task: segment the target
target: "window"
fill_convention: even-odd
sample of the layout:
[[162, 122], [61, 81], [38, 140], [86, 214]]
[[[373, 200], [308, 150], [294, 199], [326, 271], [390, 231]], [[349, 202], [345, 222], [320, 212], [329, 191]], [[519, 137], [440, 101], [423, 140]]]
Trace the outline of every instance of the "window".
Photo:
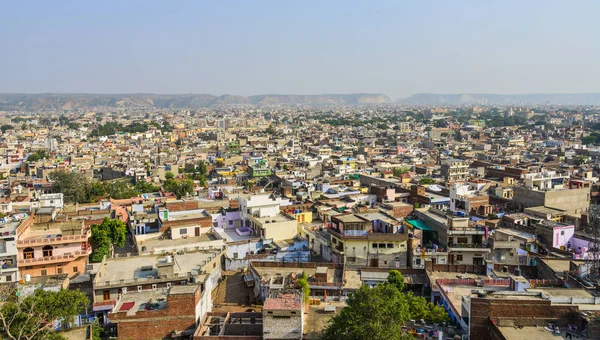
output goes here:
[[392, 243], [388, 243], [387, 246], [387, 248], [394, 248], [394, 244]]
[[187, 233], [187, 228], [182, 228], [178, 231], [180, 231], [180, 235], [188, 234]]
[[564, 231], [565, 230], [561, 231], [561, 235], [564, 235]]
[[41, 271], [41, 275], [44, 276], [48, 275], [47, 274], [47, 270], [46, 269], [42, 269]]
[[415, 260], [415, 264], [417, 265], [421, 265], [421, 259], [419, 258]]
[[238, 253], [234, 253], [233, 256], [233, 258], [238, 258]]
[[233, 220], [229, 220], [228, 223], [230, 226], [233, 225]]
[[372, 248], [377, 248], [377, 244], [375, 243], [373, 243], [372, 246]]
[[463, 256], [462, 254], [458, 254], [457, 256], [456, 254], [456, 260], [459, 261], [463, 261]]
[[33, 259], [34, 257], [34, 249], [32, 248], [25, 248], [23, 252], [24, 258], [27, 259]]
[[6, 283], [7, 282], [12, 281], [12, 276], [11, 275], [7, 275], [5, 278]]
[[76, 266], [73, 267], [73, 271], [74, 273], [78, 272], [78, 267]]
[[388, 261], [386, 260], [384, 260], [384, 265], [387, 265], [388, 263]]
[[460, 244], [464, 244], [468, 243], [468, 238], [466, 237], [457, 237], [457, 243]]
[[63, 271], [62, 267], [58, 267], [57, 270], [57, 274], [62, 274], [63, 272]]
[[381, 243], [377, 246], [380, 248], [385, 248], [385, 244], [383, 243]]
[[213, 263], [213, 268], [216, 268], [216, 263], [217, 262]]
[[103, 293], [103, 297], [104, 301], [110, 300], [110, 291], [108, 290], [104, 290]]
[[43, 257], [51, 257], [53, 252], [53, 247], [48, 245], [43, 247]]

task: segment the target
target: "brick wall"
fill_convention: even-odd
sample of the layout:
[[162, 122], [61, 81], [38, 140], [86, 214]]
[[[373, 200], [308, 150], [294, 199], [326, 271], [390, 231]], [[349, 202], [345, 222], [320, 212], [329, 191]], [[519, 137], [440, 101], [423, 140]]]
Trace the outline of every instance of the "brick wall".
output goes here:
[[[523, 300], [501, 299], [471, 298], [471, 315], [470, 326], [472, 339], [486, 339], [492, 331], [493, 326], [490, 319], [497, 325], [502, 326], [522, 325], [527, 326], [542, 326], [552, 322], [563, 327], [569, 324], [575, 324], [578, 309], [577, 306], [551, 305], [550, 300]], [[519, 308], [515, 308], [518, 304]]]
[[183, 211], [188, 210], [193, 210], [198, 209], [198, 201], [194, 200], [192, 201], [170, 202], [166, 202], [166, 208], [171, 212]]
[[168, 295], [166, 308], [162, 310], [146, 311], [139, 311], [132, 315], [127, 315], [127, 312], [120, 312], [111, 314], [111, 320], [117, 324], [117, 334], [120, 339], [157, 339], [170, 338], [170, 334], [175, 330], [182, 331], [196, 328], [196, 323], [195, 308], [200, 299], [200, 290], [198, 286], [194, 294], [182, 294]]

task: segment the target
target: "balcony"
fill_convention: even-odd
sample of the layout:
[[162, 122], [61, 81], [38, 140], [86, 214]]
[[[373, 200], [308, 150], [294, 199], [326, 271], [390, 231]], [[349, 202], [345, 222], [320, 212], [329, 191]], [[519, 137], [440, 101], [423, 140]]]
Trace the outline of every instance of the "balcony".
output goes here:
[[464, 244], [457, 244], [449, 245], [448, 247], [450, 252], [472, 251], [479, 252], [490, 252], [490, 245], [488, 244], [470, 243], [466, 243]]
[[77, 235], [65, 236], [49, 238], [39, 237], [27, 240], [19, 240], [17, 243], [18, 247], [21, 248], [27, 246], [35, 246], [53, 244], [69, 243], [82, 242], [86, 242], [91, 235], [90, 230], [88, 232], [82, 235]]
[[[441, 248], [435, 249], [431, 248], [427, 249], [426, 247], [425, 252], [424, 252], [426, 256], [441, 255], [449, 254], [448, 253], [448, 249]], [[413, 250], [413, 255], [418, 256], [424, 255], [423, 254], [423, 249], [419, 249], [415, 248]]]
[[116, 304], [116, 301], [114, 300], [107, 300], [109, 301], [94, 302], [93, 305], [93, 311], [103, 311], [112, 310]]
[[35, 265], [39, 265], [57, 263], [65, 262], [74, 260], [82, 256], [89, 256], [91, 253], [91, 247], [86, 250], [78, 251], [68, 254], [53, 256], [34, 258], [26, 259], [22, 259], [18, 261], [19, 266]]

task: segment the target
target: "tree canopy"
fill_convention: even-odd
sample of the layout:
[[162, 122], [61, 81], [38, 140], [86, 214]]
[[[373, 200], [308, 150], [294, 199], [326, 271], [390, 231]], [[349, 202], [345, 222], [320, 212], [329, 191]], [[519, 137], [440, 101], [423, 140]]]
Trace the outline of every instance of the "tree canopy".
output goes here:
[[388, 282], [378, 285], [373, 288], [364, 285], [350, 296], [346, 305], [337, 316], [333, 317], [325, 330], [323, 339], [327, 340], [340, 339], [354, 339], [358, 340], [375, 339], [409, 340], [413, 338], [401, 330], [405, 321], [413, 319], [423, 319], [433, 322], [449, 321], [448, 315], [444, 309], [429, 302], [423, 297], [415, 296], [412, 292], [404, 293], [404, 279], [399, 271], [391, 270], [388, 278]]
[[30, 154], [27, 159], [28, 162], [34, 162], [39, 161], [39, 160], [48, 158], [48, 155], [46, 151], [44, 150], [39, 150]]
[[424, 177], [419, 180], [419, 184], [433, 184], [436, 182], [431, 178], [428, 177]]
[[74, 316], [84, 313], [89, 303], [89, 301], [84, 293], [77, 290], [61, 290], [57, 292], [52, 291], [36, 290], [33, 294], [21, 299], [16, 296], [16, 291], [13, 287], [7, 286], [3, 286], [1, 296], [3, 303], [0, 308], [0, 334], [6, 339], [12, 339], [16, 340], [25, 339], [65, 339], [52, 331], [52, 321], [64, 319], [67, 322], [72, 322]]
[[100, 225], [93, 224], [91, 227], [91, 239], [93, 252], [90, 258], [91, 262], [101, 262], [103, 257], [110, 254], [111, 248], [114, 246], [123, 247], [125, 242], [127, 229], [125, 223], [119, 220], [105, 217]]
[[56, 171], [49, 174], [49, 179], [54, 182], [53, 185], [53, 191], [63, 193], [65, 202], [70, 203], [85, 203], [90, 201], [90, 190], [92, 185], [89, 179], [83, 174], [75, 172]]

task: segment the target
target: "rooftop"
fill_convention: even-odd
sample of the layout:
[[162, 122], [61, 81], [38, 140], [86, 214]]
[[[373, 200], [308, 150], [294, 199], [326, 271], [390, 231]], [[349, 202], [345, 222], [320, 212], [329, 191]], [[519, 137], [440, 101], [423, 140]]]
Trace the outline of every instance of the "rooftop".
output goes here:
[[[161, 310], [166, 308], [167, 302], [168, 289], [159, 289], [155, 290], [147, 290], [139, 292], [130, 292], [123, 294], [121, 298], [113, 308], [112, 313], [122, 312], [126, 312], [128, 316], [135, 315], [137, 311], [154, 310]], [[198, 286], [192, 286], [195, 288]]]
[[498, 327], [503, 336], [508, 340], [534, 339], [539, 340], [558, 340], [565, 339], [566, 334], [564, 331], [560, 334], [556, 334], [551, 332], [547, 330], [543, 327], [537, 327], [529, 326], [520, 328], [514, 327], [505, 326], [503, 327]]
[[138, 242], [139, 247], [145, 246], [147, 251], [152, 251], [156, 249], [167, 248], [173, 248], [178, 246], [191, 245], [206, 242], [215, 241], [219, 239], [212, 233], [204, 233], [199, 236], [195, 236], [184, 238], [171, 239], [165, 238], [163, 239], [155, 238], [143, 240]]
[[[157, 264], [165, 263], [165, 256], [150, 255], [148, 256], [143, 256], [109, 259], [98, 269], [98, 273], [95, 280], [95, 285], [101, 284], [108, 281], [112, 284], [116, 284], [130, 282], [136, 279], [141, 281], [149, 279], [154, 279], [158, 278]], [[218, 255], [221, 250], [215, 250], [211, 251], [201, 251], [197, 252], [173, 255], [173, 273], [184, 279], [188, 279], [189, 275], [197, 275], [202, 274], [202, 264], [208, 262]]]
[[299, 311], [302, 307], [302, 303], [300, 299], [301, 298], [294, 294], [282, 294], [278, 297], [268, 298], [264, 301], [263, 311], [275, 310], [292, 311]]

